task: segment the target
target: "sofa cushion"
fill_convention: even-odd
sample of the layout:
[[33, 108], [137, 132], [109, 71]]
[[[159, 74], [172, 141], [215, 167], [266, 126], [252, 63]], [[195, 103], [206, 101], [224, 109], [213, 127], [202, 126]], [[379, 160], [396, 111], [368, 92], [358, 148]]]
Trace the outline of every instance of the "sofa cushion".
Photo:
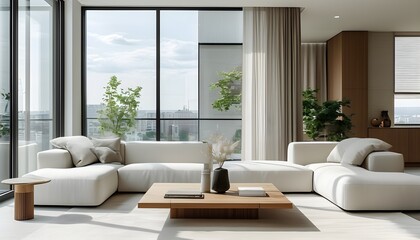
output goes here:
[[284, 161], [254, 160], [256, 161], [226, 161], [223, 167], [228, 169], [230, 181], [237, 183], [247, 183], [251, 182], [260, 183], [271, 183], [283, 192], [312, 192], [312, 170], [311, 170], [305, 166], [299, 165]]
[[373, 152], [368, 155], [362, 165], [364, 168], [370, 171], [383, 172], [404, 172], [404, 159], [402, 154], [393, 152], [383, 151], [381, 152]]
[[24, 175], [24, 177], [41, 177], [51, 179], [51, 182], [35, 186], [34, 197], [34, 201], [36, 205], [78, 206], [96, 206], [101, 204], [117, 190], [118, 182], [117, 169], [123, 166], [119, 164], [107, 164], [98, 163], [87, 166], [76, 168], [64, 168], [66, 169], [48, 168], [40, 169]]
[[199, 183], [201, 180], [201, 172], [203, 168], [203, 164], [193, 163], [133, 163], [123, 167], [118, 170], [118, 191], [123, 192], [146, 192], [151, 187], [153, 183], [163, 182], [186, 183], [190, 182], [195, 183]]
[[90, 150], [93, 146], [92, 142], [88, 138], [84, 136], [71, 136], [67, 137], [61, 137], [50, 140], [51, 145], [57, 148], [69, 150], [74, 165], [77, 167], [85, 166], [93, 163], [98, 161], [97, 157]]
[[[283, 161], [263, 161], [226, 161], [223, 167], [229, 170], [229, 174], [230, 182], [241, 183], [257, 182], [262, 183], [273, 183], [280, 191], [287, 192], [312, 192], [312, 171], [306, 167]], [[203, 168], [203, 164], [189, 163], [138, 163], [124, 166], [118, 170], [119, 183], [118, 190], [122, 192], [146, 192], [154, 182], [200, 182], [201, 178], [201, 172]], [[215, 163], [214, 168], [219, 167]]]

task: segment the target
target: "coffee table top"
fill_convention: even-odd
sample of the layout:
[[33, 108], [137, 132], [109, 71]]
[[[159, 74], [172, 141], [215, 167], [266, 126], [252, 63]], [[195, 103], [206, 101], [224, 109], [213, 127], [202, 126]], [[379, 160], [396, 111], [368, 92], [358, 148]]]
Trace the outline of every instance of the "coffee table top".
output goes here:
[[[138, 204], [138, 208], [200, 208], [239, 209], [273, 208], [292, 208], [293, 204], [271, 183], [231, 183], [231, 188], [224, 194], [208, 193], [204, 193], [204, 199], [174, 199], [164, 198], [165, 193], [170, 190], [200, 190], [200, 183], [154, 183], [151, 187], [140, 200]], [[266, 197], [247, 197], [239, 196], [237, 188], [242, 186], [247, 187], [263, 187], [268, 196]]]

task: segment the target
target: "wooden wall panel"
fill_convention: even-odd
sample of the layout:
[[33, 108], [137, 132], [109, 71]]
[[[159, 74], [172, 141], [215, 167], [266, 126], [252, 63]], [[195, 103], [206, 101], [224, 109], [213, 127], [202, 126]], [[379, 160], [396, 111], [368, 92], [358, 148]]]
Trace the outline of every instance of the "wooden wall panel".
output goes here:
[[352, 31], [350, 32], [342, 32], [327, 41], [327, 89], [329, 100], [338, 100], [347, 99], [351, 101], [351, 109], [345, 109], [344, 112], [352, 114], [352, 129], [351, 136], [360, 137], [367, 137], [368, 119], [368, 32]]
[[341, 34], [339, 34], [327, 41], [327, 83], [328, 89], [327, 91], [328, 99], [332, 99], [337, 100], [342, 99], [342, 53], [341, 48], [342, 50], [342, 39]]

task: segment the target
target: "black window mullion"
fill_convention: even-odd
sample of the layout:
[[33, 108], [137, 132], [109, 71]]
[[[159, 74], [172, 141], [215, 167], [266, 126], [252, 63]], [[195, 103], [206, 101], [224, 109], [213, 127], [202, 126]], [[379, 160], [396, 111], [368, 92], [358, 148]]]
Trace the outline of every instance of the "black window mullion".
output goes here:
[[160, 120], [160, 69], [160, 10], [156, 10], [156, 141], [160, 141], [160, 129], [161, 125]]
[[10, 57], [10, 91], [11, 95], [10, 106], [10, 157], [10, 177], [17, 177], [18, 173], [17, 169], [18, 153], [18, 13], [18, 1], [10, 0], [11, 7], [10, 20], [10, 42], [11, 46]]

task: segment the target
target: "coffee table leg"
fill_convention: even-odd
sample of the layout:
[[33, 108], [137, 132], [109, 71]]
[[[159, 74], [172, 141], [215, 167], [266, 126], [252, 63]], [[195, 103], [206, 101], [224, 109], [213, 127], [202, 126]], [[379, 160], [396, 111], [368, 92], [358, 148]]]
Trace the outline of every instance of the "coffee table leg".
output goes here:
[[15, 194], [14, 192], [15, 200], [15, 204], [14, 208], [15, 212], [15, 220], [26, 220], [33, 219], [34, 217], [34, 185], [30, 184], [27, 184], [23, 185], [15, 185]]

